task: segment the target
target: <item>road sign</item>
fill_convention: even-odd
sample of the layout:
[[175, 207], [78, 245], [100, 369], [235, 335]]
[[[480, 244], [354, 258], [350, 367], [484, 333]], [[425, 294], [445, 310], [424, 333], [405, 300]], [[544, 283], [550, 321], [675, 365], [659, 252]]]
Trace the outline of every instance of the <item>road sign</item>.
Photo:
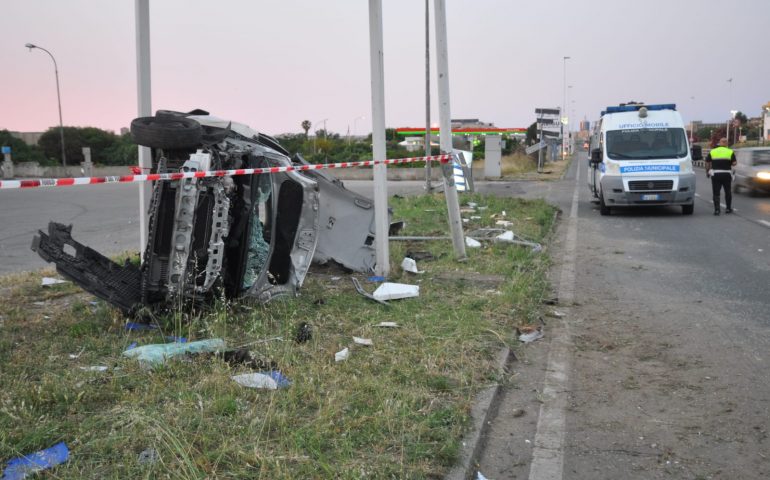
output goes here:
[[2, 147], [1, 153], [4, 154], [11, 154], [11, 147], [9, 146], [2, 146], [1, 149]]
[[558, 137], [560, 136], [560, 132], [556, 131], [548, 131], [544, 130], [541, 132], [544, 137]]
[[540, 142], [532, 145], [526, 148], [525, 152], [527, 153], [525, 154], [531, 154], [545, 147], [545, 143], [542, 141]]
[[559, 115], [560, 113], [560, 109], [539, 108], [536, 108], [535, 113], [539, 115]]

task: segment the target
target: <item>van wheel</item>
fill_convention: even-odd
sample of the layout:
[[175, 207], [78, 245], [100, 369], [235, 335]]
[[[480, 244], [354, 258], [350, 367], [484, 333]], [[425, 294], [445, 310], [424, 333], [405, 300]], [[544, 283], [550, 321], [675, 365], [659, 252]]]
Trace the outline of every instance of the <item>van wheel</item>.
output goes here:
[[600, 214], [604, 216], [610, 215], [611, 211], [610, 209], [611, 208], [606, 205], [604, 200], [603, 193], [600, 193], [599, 197], [600, 199]]
[[694, 203], [687, 205], [682, 205], [682, 211], [683, 215], [692, 215], [694, 211]]

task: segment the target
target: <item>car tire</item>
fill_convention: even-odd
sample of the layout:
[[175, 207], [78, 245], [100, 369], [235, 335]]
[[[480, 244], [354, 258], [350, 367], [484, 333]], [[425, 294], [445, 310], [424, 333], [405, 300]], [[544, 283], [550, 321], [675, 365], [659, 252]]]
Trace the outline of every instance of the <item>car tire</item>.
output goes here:
[[606, 216], [611, 214], [611, 212], [610, 207], [606, 205], [605, 200], [604, 202], [603, 192], [600, 192], [599, 198], [600, 200], [600, 213], [602, 216]]
[[131, 136], [136, 144], [152, 148], [169, 149], [182, 149], [195, 147], [200, 144], [202, 133], [202, 126], [194, 120], [182, 117], [166, 116], [156, 116], [154, 117], [142, 117], [134, 119], [131, 123]]
[[682, 214], [685, 215], [692, 215], [694, 211], [694, 202], [688, 205], [682, 205]]
[[739, 184], [735, 181], [733, 181], [732, 186], [732, 192], [735, 193], [740, 193], [741, 188]]

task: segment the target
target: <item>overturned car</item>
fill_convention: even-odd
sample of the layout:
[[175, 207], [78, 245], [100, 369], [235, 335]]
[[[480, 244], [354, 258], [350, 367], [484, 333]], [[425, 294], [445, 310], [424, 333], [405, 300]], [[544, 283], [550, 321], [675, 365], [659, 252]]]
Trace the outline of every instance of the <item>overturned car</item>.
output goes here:
[[[154, 181], [148, 209], [148, 237], [141, 264], [120, 265], [73, 239], [70, 227], [51, 221], [47, 232], [41, 231], [33, 239], [32, 248], [46, 261], [55, 263], [60, 274], [129, 315], [145, 308], [161, 311], [186, 302], [202, 303], [220, 294], [228, 298], [249, 298], [264, 303], [278, 296], [297, 294], [313, 260], [318, 263], [334, 262], [351, 271], [370, 272], [375, 266], [373, 201], [346, 189], [341, 182], [319, 170]], [[135, 143], [152, 148], [152, 171], [157, 173], [194, 172], [288, 166], [307, 163], [299, 154], [292, 156], [274, 138], [257, 132], [245, 125], [217, 118], [200, 109], [187, 113], [159, 110], [154, 117], [135, 118], [130, 127]]]

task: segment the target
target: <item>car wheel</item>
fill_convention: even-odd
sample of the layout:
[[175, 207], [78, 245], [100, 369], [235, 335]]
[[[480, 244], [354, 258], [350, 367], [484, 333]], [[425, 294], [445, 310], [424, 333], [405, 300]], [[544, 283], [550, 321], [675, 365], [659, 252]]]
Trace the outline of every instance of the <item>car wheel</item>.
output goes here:
[[152, 148], [169, 149], [179, 149], [195, 147], [200, 144], [202, 133], [202, 126], [194, 120], [182, 117], [166, 116], [157, 116], [155, 117], [142, 117], [134, 119], [131, 124], [131, 135], [136, 144]]
[[687, 205], [682, 205], [682, 211], [683, 215], [692, 215], [694, 211], [694, 203]]
[[611, 211], [609, 206], [606, 205], [604, 200], [603, 193], [604, 192], [600, 192], [599, 199], [600, 197], [600, 214], [604, 216], [609, 215], [610, 215]]

